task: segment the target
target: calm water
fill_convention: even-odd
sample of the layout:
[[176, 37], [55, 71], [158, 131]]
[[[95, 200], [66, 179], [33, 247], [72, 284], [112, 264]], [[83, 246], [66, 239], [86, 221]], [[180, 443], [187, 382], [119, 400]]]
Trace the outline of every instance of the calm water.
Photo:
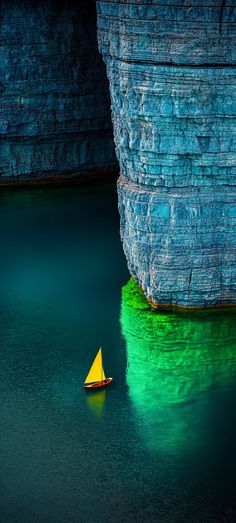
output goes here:
[[[182, 521], [211, 522], [236, 522], [235, 482], [236, 400], [236, 316], [231, 312], [201, 315], [152, 314], [131, 282], [127, 285], [129, 277], [119, 237], [119, 224], [115, 187], [107, 185], [90, 188], [47, 189], [31, 191], [2, 191], [0, 195], [0, 231], [1, 239], [0, 334], [1, 354], [0, 377], [1, 424], [0, 439], [0, 523], [14, 523], [177, 522]], [[100, 343], [104, 348], [104, 362], [106, 373], [114, 377], [114, 385], [98, 394], [86, 394], [81, 386]]]

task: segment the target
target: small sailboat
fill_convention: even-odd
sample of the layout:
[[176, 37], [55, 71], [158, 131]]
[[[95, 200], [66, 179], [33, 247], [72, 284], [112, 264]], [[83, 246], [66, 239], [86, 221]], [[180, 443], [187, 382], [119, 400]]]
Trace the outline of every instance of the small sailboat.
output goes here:
[[105, 375], [103, 367], [102, 356], [102, 347], [100, 347], [92, 365], [86, 379], [84, 383], [84, 388], [88, 390], [100, 389], [105, 387], [109, 384], [110, 384], [113, 379], [114, 378], [106, 378]]

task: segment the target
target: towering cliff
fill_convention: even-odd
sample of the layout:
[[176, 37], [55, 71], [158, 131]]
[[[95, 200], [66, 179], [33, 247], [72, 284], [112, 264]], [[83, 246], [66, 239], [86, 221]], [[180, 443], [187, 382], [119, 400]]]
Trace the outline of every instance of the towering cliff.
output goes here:
[[118, 183], [119, 203], [121, 218], [121, 234], [130, 272], [142, 287], [147, 297], [158, 305], [204, 306], [236, 303], [236, 210], [235, 165], [236, 153], [235, 126], [235, 90], [236, 24], [234, 3], [230, 0], [206, 0], [199, 5], [199, 0], [179, 0], [173, 3], [169, 0], [133, 0], [128, 3], [124, 0], [97, 0], [99, 46], [105, 61], [110, 84], [116, 150], [120, 165], [121, 175]]
[[0, 184], [18, 177], [30, 180], [45, 177], [66, 176], [70, 174], [84, 174], [97, 169], [106, 169], [116, 164], [110, 115], [110, 100], [105, 68], [98, 50], [96, 32], [96, 6], [92, 0], [81, 1], [67, 0], [36, 0], [2, 0], [0, 4], [0, 173]]

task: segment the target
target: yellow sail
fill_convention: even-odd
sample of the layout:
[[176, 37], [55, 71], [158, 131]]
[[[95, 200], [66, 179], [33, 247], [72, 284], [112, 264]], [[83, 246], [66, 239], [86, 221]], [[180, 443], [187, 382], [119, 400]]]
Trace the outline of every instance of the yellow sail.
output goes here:
[[84, 383], [91, 383], [104, 380], [106, 379], [103, 367], [102, 358], [102, 348], [100, 348], [91, 367], [86, 379]]

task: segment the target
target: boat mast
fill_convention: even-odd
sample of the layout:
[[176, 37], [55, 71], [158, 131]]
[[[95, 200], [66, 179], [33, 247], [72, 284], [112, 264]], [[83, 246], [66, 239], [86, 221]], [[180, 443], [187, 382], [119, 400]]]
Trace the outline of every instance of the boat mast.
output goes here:
[[102, 352], [102, 346], [101, 348], [101, 381], [103, 381], [103, 367]]

